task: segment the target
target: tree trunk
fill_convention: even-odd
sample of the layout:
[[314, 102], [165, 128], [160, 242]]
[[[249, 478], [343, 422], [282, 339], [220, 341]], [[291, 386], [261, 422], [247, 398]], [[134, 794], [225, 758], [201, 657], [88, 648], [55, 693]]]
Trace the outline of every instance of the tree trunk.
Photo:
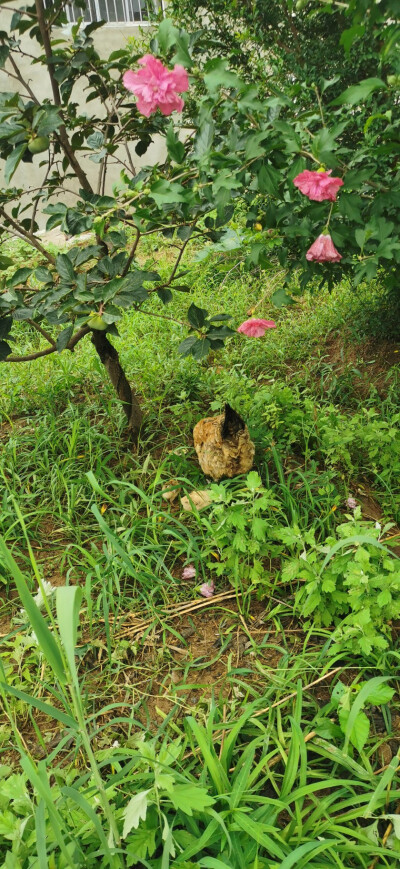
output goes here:
[[102, 363], [105, 367], [116, 392], [123, 406], [127, 421], [130, 436], [135, 443], [137, 442], [143, 416], [136, 396], [128, 381], [120, 363], [118, 353], [107, 337], [104, 331], [96, 330], [92, 330], [92, 342], [97, 352]]

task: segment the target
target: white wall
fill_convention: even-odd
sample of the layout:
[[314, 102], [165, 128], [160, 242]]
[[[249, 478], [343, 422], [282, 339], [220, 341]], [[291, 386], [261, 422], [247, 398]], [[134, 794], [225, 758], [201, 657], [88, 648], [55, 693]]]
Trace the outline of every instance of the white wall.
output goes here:
[[[141, 39], [140, 26], [124, 24], [105, 25], [91, 35], [96, 49], [101, 57], [108, 57], [110, 53], [124, 46], [129, 36]], [[20, 163], [12, 179], [12, 185], [24, 189], [23, 203], [29, 203], [32, 194], [30, 191], [40, 186], [46, 169], [47, 162], [40, 166], [47, 155], [42, 153], [33, 157], [33, 163]], [[39, 100], [52, 99], [50, 82], [43, 65], [35, 64], [33, 58], [23, 57], [20, 63], [22, 76]], [[132, 145], [130, 150], [136, 171], [143, 165], [155, 163], [164, 158], [162, 142], [160, 138], [149, 147], [145, 155], [138, 157]], [[71, 100], [78, 103], [79, 109], [90, 115], [97, 112], [99, 106], [95, 100], [86, 104], [85, 88], [88, 82], [83, 78], [73, 89]], [[14, 78], [6, 73], [13, 70], [8, 61], [5, 69], [0, 70], [0, 90], [23, 93], [22, 85]], [[79, 158], [92, 186], [96, 191], [99, 169], [99, 165], [80, 153]], [[21, 48], [29, 55], [39, 56], [41, 52], [39, 44], [24, 34], [21, 38]], [[111, 192], [113, 185], [119, 180], [121, 165], [109, 165], [107, 175], [106, 192]], [[8, 30], [12, 13], [3, 5], [0, 9], [0, 29]], [[76, 200], [72, 193], [60, 193], [66, 205], [71, 204]], [[68, 38], [68, 28], [53, 32], [59, 38]], [[46, 214], [41, 217], [38, 211], [37, 220], [41, 229], [46, 225]], [[79, 189], [79, 183], [72, 179], [67, 186], [72, 191]], [[126, 151], [122, 147], [116, 154], [126, 162]], [[22, 5], [25, 0], [13, 1], [13, 8]], [[2, 169], [0, 165], [0, 187], [4, 186]], [[30, 215], [28, 210], [24, 216]]]

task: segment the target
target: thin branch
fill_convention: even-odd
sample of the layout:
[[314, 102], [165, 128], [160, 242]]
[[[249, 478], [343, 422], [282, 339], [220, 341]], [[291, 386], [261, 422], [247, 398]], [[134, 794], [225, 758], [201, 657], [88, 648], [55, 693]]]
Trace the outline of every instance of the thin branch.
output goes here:
[[12, 228], [11, 231], [8, 225], [0, 224], [0, 228], [17, 236], [34, 247], [53, 265], [55, 265], [55, 259], [37, 240], [35, 236], [28, 232], [9, 216], [3, 207], [0, 207], [0, 213], [8, 222]]
[[47, 340], [50, 345], [55, 346], [56, 343], [50, 334], [37, 323], [33, 320], [32, 319], [28, 319], [28, 323], [35, 329]]
[[[54, 162], [54, 154], [52, 155], [49, 151], [48, 163], [43, 181], [40, 189], [38, 190], [42, 190], [45, 186], [50, 172]], [[30, 231], [33, 235], [36, 214], [39, 206], [40, 200], [40, 195], [34, 201], [32, 213], [31, 218]]]
[[[22, 356], [12, 355], [7, 356], [2, 362], [26, 362], [35, 360], [49, 355], [57, 351], [56, 344], [46, 349]], [[79, 341], [87, 334], [91, 331], [88, 326], [82, 326], [70, 340], [66, 348], [72, 352]]]
[[[171, 273], [167, 286], [172, 283], [186, 248], [191, 239], [191, 234], [184, 242], [181, 248], [174, 266]], [[196, 223], [196, 219], [191, 225], [193, 230]]]
[[[150, 316], [152, 316], [166, 320], [171, 321], [179, 325], [181, 325], [187, 328], [190, 328], [190, 324], [187, 322], [179, 320], [171, 316], [162, 314], [163, 313], [154, 312], [146, 310], [142, 310], [141, 308], [136, 308], [137, 312]], [[155, 290], [163, 288], [164, 287], [156, 287]]]
[[25, 81], [21, 75], [19, 68], [15, 62], [13, 57], [10, 52], [8, 59], [12, 66], [14, 70], [15, 74], [13, 74], [6, 70], [7, 74], [11, 77], [15, 78], [26, 88], [27, 92], [31, 98], [35, 103], [39, 105], [39, 101], [31, 89], [29, 84]]
[[[43, 0], [35, 0], [37, 18], [47, 62], [47, 66], [55, 105], [61, 108], [62, 105], [58, 83], [54, 75], [54, 70], [52, 64], [52, 49], [48, 26], [45, 15]], [[65, 125], [63, 123], [55, 134], [70, 164], [81, 184], [82, 188], [89, 192], [93, 192], [92, 187], [89, 182], [85, 173], [77, 159], [69, 141]]]
[[136, 232], [136, 236], [133, 244], [126, 264], [122, 272], [121, 277], [125, 277], [128, 272], [132, 262], [135, 256], [136, 251], [140, 238], [140, 231], [136, 226], [135, 228]]
[[32, 361], [37, 359], [51, 354], [55, 352], [57, 348], [53, 346], [47, 349], [22, 356], [10, 355], [6, 357], [3, 361], [6, 362], [23, 362]]

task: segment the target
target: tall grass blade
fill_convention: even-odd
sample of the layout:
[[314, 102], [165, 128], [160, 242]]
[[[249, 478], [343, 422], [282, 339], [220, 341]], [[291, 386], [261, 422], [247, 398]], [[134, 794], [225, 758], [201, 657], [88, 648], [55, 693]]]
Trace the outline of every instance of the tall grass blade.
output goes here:
[[49, 629], [46, 622], [28, 589], [27, 584], [23, 575], [3, 540], [0, 536], [0, 553], [15, 582], [20, 598], [44, 655], [56, 676], [61, 683], [65, 684], [67, 680], [63, 659], [57, 643]]

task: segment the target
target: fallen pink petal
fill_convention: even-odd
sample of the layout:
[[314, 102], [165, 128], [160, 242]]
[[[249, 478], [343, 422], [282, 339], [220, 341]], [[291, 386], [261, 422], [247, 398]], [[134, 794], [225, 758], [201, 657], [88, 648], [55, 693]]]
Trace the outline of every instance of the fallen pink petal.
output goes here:
[[346, 504], [348, 508], [354, 510], [357, 506], [357, 502], [353, 497], [349, 496], [346, 501]]
[[335, 201], [339, 189], [344, 183], [342, 179], [335, 177], [331, 177], [332, 170], [318, 172], [318, 171], [305, 170], [295, 177], [293, 182], [298, 189], [311, 200], [316, 201]]
[[212, 582], [202, 584], [199, 590], [200, 594], [206, 598], [211, 598], [214, 594], [215, 590], [215, 586], [213, 582], [211, 581]]
[[194, 579], [196, 576], [196, 570], [194, 566], [195, 565], [188, 565], [183, 569], [182, 574], [182, 578], [183, 580], [187, 580]]
[[276, 324], [273, 320], [257, 319], [253, 318], [243, 322], [238, 328], [237, 331], [246, 335], [250, 337], [260, 337], [264, 335], [267, 329], [276, 328]]
[[137, 99], [137, 110], [147, 118], [159, 108], [162, 114], [166, 116], [170, 115], [175, 111], [181, 112], [185, 104], [179, 94], [188, 90], [189, 84], [187, 73], [183, 66], [177, 65], [171, 70], [164, 66], [160, 60], [152, 55], [147, 54], [137, 62], [143, 67], [137, 71], [130, 70], [124, 73], [123, 78], [124, 87], [134, 93]]
[[306, 259], [309, 261], [324, 262], [338, 262], [342, 259], [342, 255], [337, 250], [334, 245], [330, 235], [321, 234], [310, 247], [306, 254]]

